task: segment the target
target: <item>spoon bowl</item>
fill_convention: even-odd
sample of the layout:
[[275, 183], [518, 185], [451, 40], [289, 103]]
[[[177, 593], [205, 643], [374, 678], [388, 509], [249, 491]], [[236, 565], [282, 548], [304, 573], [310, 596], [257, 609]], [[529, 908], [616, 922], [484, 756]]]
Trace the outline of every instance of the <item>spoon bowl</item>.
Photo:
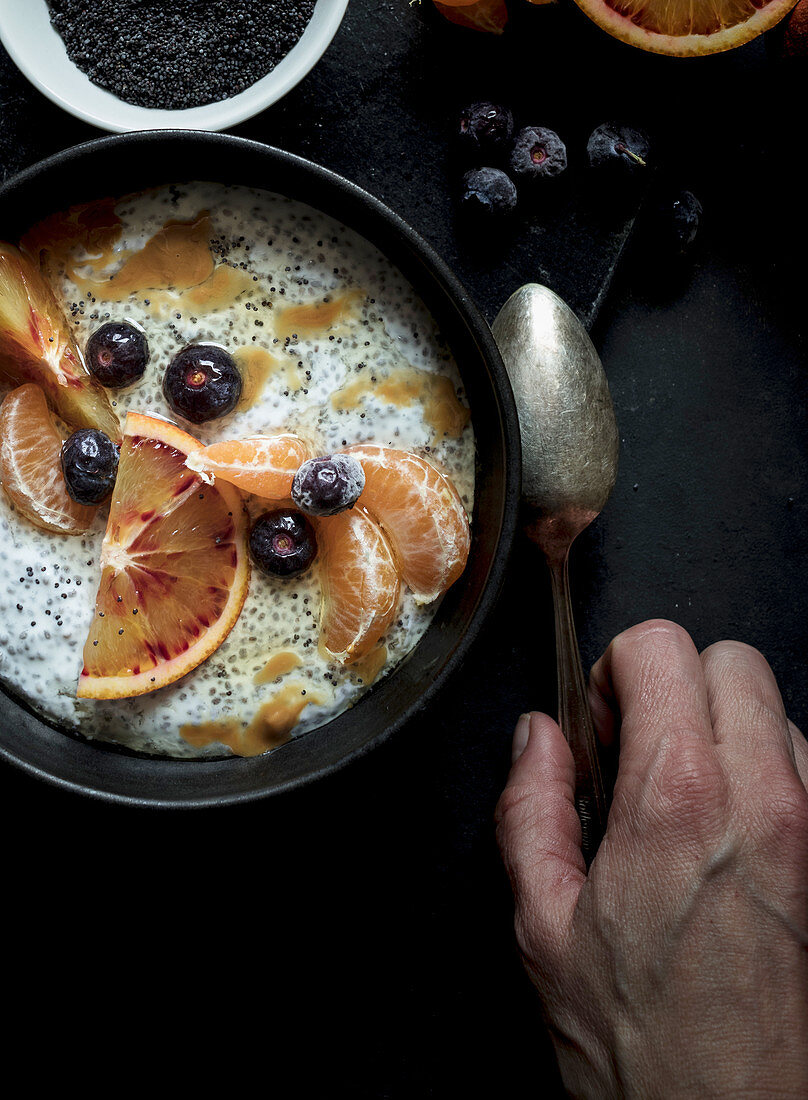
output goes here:
[[602, 363], [586, 330], [570, 307], [548, 287], [529, 283], [515, 292], [506, 302], [491, 327], [514, 391], [522, 440], [523, 480], [522, 496], [528, 513], [526, 533], [542, 550], [550, 572], [554, 599], [558, 680], [559, 723], [571, 747], [576, 767], [576, 805], [581, 819], [584, 855], [589, 863], [605, 830], [607, 805], [570, 600], [568, 560], [572, 543], [603, 509], [613, 489], [617, 475], [619, 439], [612, 400]]

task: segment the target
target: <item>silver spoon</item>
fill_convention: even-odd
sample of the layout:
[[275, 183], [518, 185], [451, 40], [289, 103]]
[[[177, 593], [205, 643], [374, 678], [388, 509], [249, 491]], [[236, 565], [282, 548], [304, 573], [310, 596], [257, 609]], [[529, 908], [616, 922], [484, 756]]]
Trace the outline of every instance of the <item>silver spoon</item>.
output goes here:
[[555, 614], [559, 724], [572, 750], [576, 774], [575, 802], [581, 820], [583, 852], [589, 865], [606, 828], [607, 803], [570, 600], [568, 557], [573, 540], [600, 514], [616, 481], [619, 441], [612, 400], [602, 363], [583, 325], [565, 302], [551, 290], [539, 284], [526, 284], [505, 302], [492, 327], [514, 391], [522, 436], [523, 498], [528, 510], [527, 535], [542, 549], [551, 575]]

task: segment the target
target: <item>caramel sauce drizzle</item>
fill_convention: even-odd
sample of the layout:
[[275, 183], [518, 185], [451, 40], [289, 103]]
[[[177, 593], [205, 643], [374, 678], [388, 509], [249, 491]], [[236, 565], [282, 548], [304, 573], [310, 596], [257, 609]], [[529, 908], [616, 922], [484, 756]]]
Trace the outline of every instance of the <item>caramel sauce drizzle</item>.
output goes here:
[[245, 345], [234, 350], [233, 357], [242, 376], [242, 393], [239, 402], [239, 409], [251, 408], [256, 404], [270, 379], [279, 378], [283, 388], [291, 391], [299, 388], [301, 384], [300, 374], [296, 365], [290, 361], [284, 362], [278, 359], [265, 349], [255, 345]]
[[261, 685], [272, 681], [301, 666], [302, 662], [298, 654], [292, 651], [282, 650], [273, 654], [266, 663], [263, 669], [256, 673], [253, 679], [254, 684]]
[[[31, 229], [21, 241], [21, 246], [51, 273], [61, 264], [72, 281], [85, 292], [115, 302], [122, 302], [134, 294], [148, 294], [152, 313], [159, 316], [168, 310], [180, 308], [195, 314], [211, 313], [227, 308], [245, 291], [255, 287], [256, 281], [250, 272], [223, 263], [217, 264], [210, 249], [210, 215], [204, 210], [188, 221], [170, 220], [139, 249], [133, 252], [116, 248], [122, 236], [122, 224], [115, 211], [116, 199], [106, 199], [72, 207], [68, 211], [48, 217]], [[80, 269], [90, 268], [91, 275], [81, 274]], [[108, 275], [103, 274], [117, 264], [117, 269]]]
[[196, 286], [210, 278], [214, 271], [215, 264], [210, 248], [210, 218], [208, 212], [203, 212], [189, 222], [170, 221], [147, 241], [143, 247], [129, 256], [118, 270], [105, 280], [84, 279], [83, 284], [86, 290], [115, 302], [122, 302], [132, 294], [157, 289], [174, 289], [180, 292]]
[[386, 645], [382, 644], [373, 649], [367, 654], [351, 665], [351, 671], [357, 675], [366, 687], [375, 681], [387, 661], [388, 651]]
[[251, 275], [244, 270], [233, 268], [225, 264], [217, 264], [209, 277], [202, 282], [180, 293], [172, 290], [147, 289], [149, 308], [153, 318], [164, 319], [172, 311], [180, 310], [194, 316], [201, 316], [223, 310], [234, 304], [239, 295], [256, 285]]
[[253, 719], [246, 728], [236, 719], [225, 719], [193, 725], [187, 724], [180, 727], [180, 734], [192, 747], [199, 748], [218, 742], [228, 746], [235, 755], [246, 757], [258, 756], [291, 740], [291, 731], [297, 723], [302, 712], [309, 703], [318, 704], [323, 701], [321, 697], [308, 691], [307, 686], [299, 682], [294, 682], [281, 689], [269, 700], [261, 706]]
[[191, 288], [182, 297], [182, 304], [190, 311], [196, 313], [206, 313], [217, 312], [230, 306], [241, 293], [256, 286], [254, 277], [247, 271], [224, 264], [219, 264], [215, 268], [210, 277], [200, 284]]
[[386, 375], [373, 381], [370, 375], [358, 378], [333, 394], [331, 400], [334, 408], [348, 410], [355, 409], [370, 396], [375, 394], [383, 401], [399, 407], [411, 405], [416, 402], [421, 402], [425, 420], [434, 431], [436, 442], [444, 437], [459, 438], [470, 419], [470, 410], [459, 401], [452, 381], [444, 375], [438, 375], [409, 366], [395, 367]]
[[74, 205], [67, 210], [51, 215], [34, 226], [21, 238], [20, 247], [37, 261], [66, 261], [75, 250], [81, 248], [94, 263], [101, 267], [109, 265], [115, 258], [114, 248], [122, 235], [122, 224], [115, 211], [117, 199], [106, 198], [90, 203]]
[[359, 291], [353, 290], [339, 296], [320, 302], [288, 305], [277, 312], [275, 324], [276, 333], [280, 338], [302, 337], [324, 332], [347, 320], [354, 314], [357, 302], [365, 296]]

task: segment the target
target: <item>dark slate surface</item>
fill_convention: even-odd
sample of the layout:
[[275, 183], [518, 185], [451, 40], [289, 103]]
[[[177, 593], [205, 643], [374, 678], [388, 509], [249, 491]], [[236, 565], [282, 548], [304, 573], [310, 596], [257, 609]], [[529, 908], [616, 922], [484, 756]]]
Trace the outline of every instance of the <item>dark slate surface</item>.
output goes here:
[[[513, 32], [497, 40], [452, 28], [401, 0], [352, 0], [343, 26], [321, 64], [286, 100], [235, 131], [311, 157], [364, 186], [407, 218], [455, 268], [489, 320], [522, 281], [542, 280], [561, 292], [591, 327], [609, 375], [623, 439], [619, 481], [607, 509], [574, 549], [573, 586], [584, 660], [589, 665], [618, 630], [651, 615], [683, 622], [700, 646], [729, 635], [757, 644], [773, 664], [793, 720], [808, 726], [806, 681], [806, 413], [803, 248], [797, 172], [787, 106], [804, 87], [804, 75], [784, 77], [761, 42], [703, 61], [682, 62], [634, 52], [601, 36], [571, 5], [514, 11]], [[182, 1051], [186, 1075], [227, 1073], [231, 1087], [250, 1069], [271, 1089], [280, 1074], [294, 1074], [293, 1096], [422, 1097], [557, 1095], [554, 1071], [532, 992], [523, 978], [510, 932], [510, 899], [494, 846], [491, 818], [506, 773], [512, 724], [522, 709], [554, 707], [551, 608], [544, 570], [529, 545], [519, 541], [501, 603], [463, 671], [416, 729], [323, 785], [266, 804], [202, 813], [149, 813], [82, 801], [7, 768], [0, 770], [7, 940], [23, 960], [23, 981], [8, 992], [22, 1030], [48, 1020], [53, 1045], [64, 1035], [100, 1075], [110, 1048], [129, 1077], [138, 1072], [143, 1044]], [[578, 173], [552, 209], [537, 207], [495, 248], [459, 231], [453, 211], [447, 133], [459, 105], [473, 98], [505, 98], [524, 122], [548, 124], [564, 135], [576, 160], [593, 124], [620, 116], [651, 131], [664, 176], [697, 190], [706, 208], [706, 233], [693, 272], [670, 286], [636, 246], [624, 250], [626, 219], [608, 217]], [[37, 95], [0, 55], [0, 168], [5, 176], [47, 153], [96, 135]], [[73, 1029], [77, 991], [90, 998], [92, 1027]]]

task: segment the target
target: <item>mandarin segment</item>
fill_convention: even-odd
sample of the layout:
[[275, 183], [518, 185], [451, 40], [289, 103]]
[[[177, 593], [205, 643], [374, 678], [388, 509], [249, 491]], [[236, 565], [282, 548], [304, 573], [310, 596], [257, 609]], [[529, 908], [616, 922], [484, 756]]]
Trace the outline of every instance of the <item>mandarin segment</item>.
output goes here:
[[246, 543], [246, 519], [237, 490], [227, 484], [208, 486], [184, 464], [188, 455], [202, 444], [166, 421], [130, 413], [126, 422], [117, 479], [101, 554], [102, 575], [96, 599], [95, 614], [84, 648], [84, 666], [79, 679], [79, 698], [122, 698], [143, 694], [171, 683], [197, 666], [219, 647], [237, 620], [247, 592], [250, 571]]
[[390, 547], [381, 529], [363, 509], [358, 507], [317, 521], [317, 533], [322, 597], [320, 627], [322, 647], [329, 656], [343, 664], [359, 661], [371, 651], [391, 625], [398, 608], [400, 593], [400, 581]]
[[282, 501], [289, 500], [294, 474], [310, 456], [310, 449], [302, 439], [292, 433], [281, 433], [273, 436], [256, 436], [238, 440], [225, 440], [194, 451], [187, 459], [187, 466], [208, 481], [219, 479], [231, 483], [244, 491], [269, 500]]
[[53, 408], [64, 421], [74, 428], [87, 427], [96, 428], [117, 442], [121, 437], [121, 426], [105, 391], [90, 375], [51, 287], [31, 260], [12, 245], [0, 241], [0, 382], [14, 386], [30, 382], [40, 385]]
[[60, 461], [63, 440], [48, 406], [43, 390], [33, 383], [28, 383], [8, 393], [0, 406], [0, 480], [6, 494], [19, 513], [40, 529], [66, 535], [83, 534], [93, 522], [98, 508], [75, 503], [68, 492]]
[[468, 516], [459, 495], [450, 480], [427, 460], [415, 454], [393, 448], [371, 445], [360, 445], [346, 449], [363, 465], [366, 483], [359, 502], [381, 526], [389, 540], [402, 577], [418, 603], [429, 603], [446, 591], [464, 571], [470, 548], [470, 536]]

